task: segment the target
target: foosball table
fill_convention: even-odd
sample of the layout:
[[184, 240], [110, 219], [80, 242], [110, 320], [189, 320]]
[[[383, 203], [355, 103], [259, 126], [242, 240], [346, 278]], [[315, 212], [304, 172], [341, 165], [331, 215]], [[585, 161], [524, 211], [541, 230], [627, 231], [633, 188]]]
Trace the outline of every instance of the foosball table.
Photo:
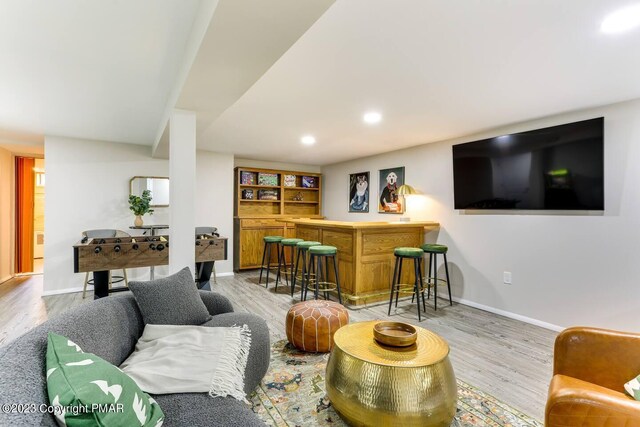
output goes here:
[[[137, 236], [135, 237], [95, 238], [85, 238], [73, 246], [74, 254], [74, 272], [93, 272], [94, 284], [94, 299], [105, 297], [114, 292], [127, 291], [127, 287], [109, 287], [109, 274], [111, 270], [169, 265], [169, 236]], [[219, 237], [215, 235], [195, 235], [195, 261], [205, 268], [199, 268], [198, 274], [210, 273], [214, 262], [227, 259], [227, 238]], [[208, 281], [208, 278], [197, 277], [198, 282]]]

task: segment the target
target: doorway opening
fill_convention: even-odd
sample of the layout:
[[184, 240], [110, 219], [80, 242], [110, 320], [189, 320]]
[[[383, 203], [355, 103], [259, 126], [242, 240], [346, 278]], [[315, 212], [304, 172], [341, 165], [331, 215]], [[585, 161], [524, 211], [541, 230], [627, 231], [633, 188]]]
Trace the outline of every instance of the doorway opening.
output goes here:
[[16, 274], [42, 274], [44, 259], [44, 209], [45, 187], [45, 168], [44, 159], [28, 157], [16, 157], [15, 169], [16, 173], [16, 243], [15, 270]]

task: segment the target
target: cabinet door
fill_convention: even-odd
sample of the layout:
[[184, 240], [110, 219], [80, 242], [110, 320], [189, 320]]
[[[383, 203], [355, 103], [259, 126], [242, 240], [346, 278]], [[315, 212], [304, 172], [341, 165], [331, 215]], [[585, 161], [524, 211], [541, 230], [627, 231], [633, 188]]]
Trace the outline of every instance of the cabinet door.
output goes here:
[[[254, 229], [242, 229], [240, 232], [240, 269], [251, 268], [259, 268], [261, 264], [264, 245], [264, 237], [272, 235], [276, 235], [283, 236], [284, 232], [284, 227], [280, 228]], [[277, 252], [273, 246], [271, 255], [272, 263], [277, 263]]]
[[296, 237], [296, 233], [295, 224], [291, 224], [287, 223], [287, 226], [285, 232], [285, 238], [294, 238]]

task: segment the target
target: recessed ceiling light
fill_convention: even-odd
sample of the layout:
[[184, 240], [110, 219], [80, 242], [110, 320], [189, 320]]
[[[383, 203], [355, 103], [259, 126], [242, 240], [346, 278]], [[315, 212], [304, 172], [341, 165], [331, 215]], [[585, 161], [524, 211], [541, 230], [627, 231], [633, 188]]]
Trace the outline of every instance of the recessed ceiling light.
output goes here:
[[307, 145], [312, 145], [316, 143], [316, 138], [310, 135], [305, 135], [307, 136], [303, 136], [301, 139], [302, 144]]
[[612, 34], [624, 32], [640, 26], [640, 4], [636, 4], [631, 6], [620, 9], [606, 16], [601, 25], [601, 30], [603, 33]]
[[368, 112], [364, 114], [363, 119], [365, 123], [370, 124], [375, 124], [380, 122], [382, 118], [382, 115], [378, 112]]

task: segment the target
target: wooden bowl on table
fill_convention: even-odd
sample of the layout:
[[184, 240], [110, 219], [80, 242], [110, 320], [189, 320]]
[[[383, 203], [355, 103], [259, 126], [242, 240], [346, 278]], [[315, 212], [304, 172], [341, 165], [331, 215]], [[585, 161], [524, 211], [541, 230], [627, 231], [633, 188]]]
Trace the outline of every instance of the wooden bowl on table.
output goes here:
[[384, 321], [374, 325], [374, 339], [381, 344], [396, 347], [405, 347], [413, 345], [416, 341], [417, 337], [417, 329], [408, 323]]

